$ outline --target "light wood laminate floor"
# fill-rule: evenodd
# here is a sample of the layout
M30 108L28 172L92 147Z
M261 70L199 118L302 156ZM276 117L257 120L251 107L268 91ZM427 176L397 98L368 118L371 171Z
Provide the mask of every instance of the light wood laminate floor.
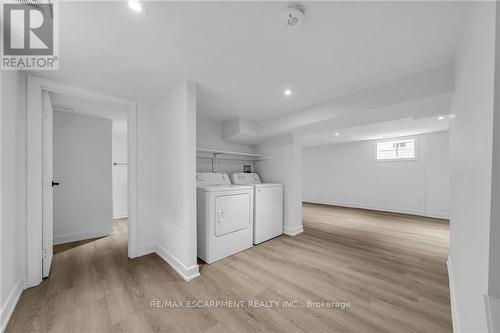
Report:
M448 221L404 215L318 205L304 204L304 232L296 237L282 236L211 265L201 265L201 277L186 283L157 255L153 254L130 260L127 256L127 220L116 220L117 234L110 237L56 247L51 274L41 285L24 291L7 328L7 332L127 332L171 331L186 332L333 332L451 332L450 304L446 263L449 239ZM186 302L178 308L157 308L151 306L151 301L163 301L163 307L168 300L191 300L288 301L290 307L256 308L256 304L269 305L269 303L246 304L240 308L186 308ZM350 309L306 307L308 301L350 301Z

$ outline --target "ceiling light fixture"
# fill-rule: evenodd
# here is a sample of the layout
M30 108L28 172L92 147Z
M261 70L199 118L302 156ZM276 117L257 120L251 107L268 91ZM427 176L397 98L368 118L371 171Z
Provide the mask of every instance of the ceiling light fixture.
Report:
M455 114L451 114L447 116L451 119L452 119L456 117L456 115Z
M440 116L439 115L438 120L443 120L446 118L444 116Z
M339 136L340 134L337 132L334 133L335 136Z
M284 91L284 95L286 96L290 96L292 93L293 92L289 89L285 89Z
M145 4L142 0L129 0L128 3L129 8L133 11L139 13L143 13L147 12L147 8Z

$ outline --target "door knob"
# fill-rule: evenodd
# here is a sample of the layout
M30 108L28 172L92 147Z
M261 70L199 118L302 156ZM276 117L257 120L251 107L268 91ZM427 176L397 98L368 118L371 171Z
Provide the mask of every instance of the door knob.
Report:
M57 186L61 185L59 184L61 183L57 182L52 181L52 187Z

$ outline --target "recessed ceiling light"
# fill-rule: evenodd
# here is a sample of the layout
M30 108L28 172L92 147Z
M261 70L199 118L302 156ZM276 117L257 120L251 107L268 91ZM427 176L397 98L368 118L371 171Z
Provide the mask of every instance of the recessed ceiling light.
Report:
M440 116L439 115L438 120L443 120L446 118L444 116Z
M287 90L284 90L284 95L286 96L290 96L292 93L293 92L289 89L285 89Z
M456 115L455 114L451 114L447 116L451 119L452 119L456 117Z
M337 132L334 133L335 136L339 136L340 134Z
M139 0L129 0L128 3L129 8L133 11L139 13L143 13L147 11L147 7L145 5L143 1Z

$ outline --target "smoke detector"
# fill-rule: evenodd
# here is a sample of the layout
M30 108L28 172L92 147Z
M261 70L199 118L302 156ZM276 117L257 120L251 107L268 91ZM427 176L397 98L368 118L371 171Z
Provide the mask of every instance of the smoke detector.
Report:
M282 16L282 22L284 26L290 28L295 27L300 24L303 20L305 11L304 7L298 4L291 4L285 11Z

